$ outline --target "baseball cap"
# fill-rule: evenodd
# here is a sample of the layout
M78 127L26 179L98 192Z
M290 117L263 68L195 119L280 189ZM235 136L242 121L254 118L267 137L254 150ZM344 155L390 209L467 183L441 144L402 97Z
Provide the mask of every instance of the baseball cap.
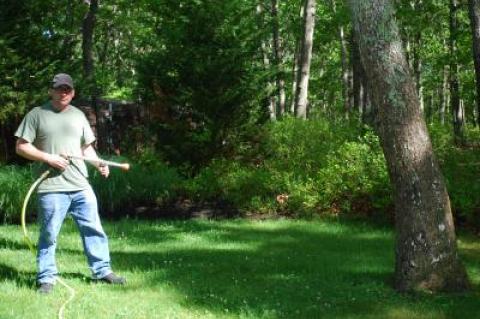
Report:
M52 81L52 86L53 88L57 88L63 85L65 85L73 89L74 88L73 83L71 76L65 73L60 73L55 75Z

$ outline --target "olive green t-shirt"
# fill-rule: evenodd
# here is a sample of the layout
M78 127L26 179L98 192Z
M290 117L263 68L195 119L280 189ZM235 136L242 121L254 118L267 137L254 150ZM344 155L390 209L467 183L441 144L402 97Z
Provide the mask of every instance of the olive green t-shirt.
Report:
M82 156L82 146L90 144L95 141L95 137L91 128L83 112L71 105L70 105L60 112L54 109L50 102L41 106L33 108L25 117L15 133L15 136L23 139L30 143L40 150L52 154ZM42 182L38 188L38 193L66 191L77 191L89 188L88 177L88 172L84 161L80 160L71 160L70 163L63 172L54 169L46 164L37 162L37 172L40 173L50 168L51 172L47 179Z

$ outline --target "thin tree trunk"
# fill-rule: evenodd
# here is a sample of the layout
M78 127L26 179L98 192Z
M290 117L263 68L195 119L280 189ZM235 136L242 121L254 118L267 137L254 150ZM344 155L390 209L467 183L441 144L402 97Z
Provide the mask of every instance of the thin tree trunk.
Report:
M362 85L363 85L364 71L360 57L358 49L358 45L356 41L353 36L353 32L352 31L351 48L351 60L353 71L353 95L354 107L358 110L359 114L362 114L364 108L363 105L364 100L363 95L364 91Z
M76 6L74 1L68 1L66 9L66 25L67 33L63 40L63 58L66 63L70 63L72 60L74 55L72 54L73 48L74 39L76 35L74 31L74 26L75 6Z
M277 69L277 80L276 80L278 96L278 111L280 116L285 113L286 98L285 89L285 84L283 68L283 49L281 43L278 12L278 4L277 0L271 0L271 12L273 23L273 34L274 52L274 56L275 66Z
M445 115L447 107L448 95L448 85L449 73L446 65L443 68L443 75L441 91L440 98L441 98L440 105L439 115L441 124L444 125L445 123Z
M1 123L0 123L2 139L1 143L3 147L4 155L4 159L7 164L9 160L9 153L8 142L5 128L5 124Z
M476 84L476 100L477 116L476 121L477 125L480 125L480 0L469 0L469 11L470 21L472 32L472 39L473 57L475 70Z
M299 71L300 59L300 54L301 54L300 50L301 46L299 42L301 42L299 39L296 43L296 44L293 69L292 76L293 79L292 84L292 95L291 102L290 111L293 115L295 112L295 103L297 84L297 79L298 81L297 75ZM301 4L300 16L302 22L304 19L304 12L305 6Z
M275 101L275 97L271 94L273 86L272 82L268 81L267 86L267 92L269 92L268 105L267 110L270 120L276 120L276 113L275 108L276 104ZM261 44L261 51L263 58L263 62L264 66L267 71L270 69L270 61L268 55L268 49L266 43L266 41L262 39ZM264 8L261 1L257 6L257 12L258 22L259 28L263 28L264 24L263 20L263 16Z
M344 108L344 110L347 120L352 107L351 101L349 97L350 79L348 60L347 58L348 54L347 47L347 43L345 37L344 26L340 25L338 31L341 51L340 52L341 56L342 74L341 78L342 80L342 93ZM335 15L337 13L335 0L331 0L331 5Z
M93 80L94 70L93 43L93 39L96 20L96 15L98 8L98 0L91 0L90 2L89 9L84 18L82 28L83 41L82 44L83 67L84 75L85 79L89 80Z
M310 69L312 54L313 38L315 23L315 12L316 0L308 0L305 2L304 27L300 63L297 84L295 103L295 110L297 118L307 119L308 91L310 73Z
M454 137L455 143L461 146L464 142L463 130L464 128L464 119L462 116L463 112L461 109L459 91L458 69L457 54L457 20L458 0L450 0L450 44L449 42L450 50L450 78L449 82L450 86L450 105L453 117Z
M89 3L89 9L83 20L82 29L82 37L83 35L82 47L83 67L84 79L87 84L87 88L90 94L92 107L95 111L96 119L96 124L95 131L97 135L97 147L101 150L103 150L103 146L102 125L102 121L98 107L97 98L97 93L96 80L94 74L93 40L96 21L96 14L98 10L98 0L91 0Z
M296 97L297 83L298 77L297 75L299 71L300 57L300 46L297 42L294 55L294 62L292 70L292 79L293 77L292 86L292 96L290 108L290 113L294 114L295 112L295 105Z
M420 108L423 112L424 110L423 88L421 81L422 63L419 52L419 48L420 48L422 44L421 38L421 34L419 31L415 36L414 46L413 51L413 68L416 88L420 101Z
M395 287L400 291L431 290L465 290L468 286L468 280L465 269L459 259L457 252L455 232L448 193L438 164L433 152L427 128L419 107L419 100L402 47L391 0L373 0L367 1L349 0L355 32L368 79L371 84L374 104L378 106L379 125L378 130L394 192L395 204L396 248Z

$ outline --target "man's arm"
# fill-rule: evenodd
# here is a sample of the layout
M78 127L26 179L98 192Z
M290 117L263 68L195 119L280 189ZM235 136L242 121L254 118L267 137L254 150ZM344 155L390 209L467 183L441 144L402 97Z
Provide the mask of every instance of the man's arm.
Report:
M58 155L52 154L47 153L40 150L33 145L29 142L22 138L18 138L16 144L16 153L21 156L25 158L30 160L43 162L54 168L58 169L63 171L68 165L68 160Z
M98 159L98 156L94 148L91 144L87 144L89 145L84 145L82 148L82 152L84 157L94 159ZM101 165L100 166L98 162L89 162L93 165L97 167L102 176L107 177L109 176L109 169L108 165Z

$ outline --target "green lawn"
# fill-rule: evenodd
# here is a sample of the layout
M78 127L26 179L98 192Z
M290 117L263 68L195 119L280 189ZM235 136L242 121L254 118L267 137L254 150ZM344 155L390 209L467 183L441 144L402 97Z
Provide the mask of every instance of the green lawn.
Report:
M65 312L67 318L288 318L480 318L480 240L471 236L462 236L459 245L473 283L473 291L466 294L414 295L399 295L392 289L393 255L393 234L391 230L357 223L282 220L258 221L239 220L217 221L200 220L151 222L128 220L104 225L109 235L114 269L129 280L126 288L91 283L80 241L73 222L69 219L62 229L57 257L62 276L76 291L77 295ZM68 291L58 284L53 293L47 296L39 295L34 288L35 267L34 258L23 242L20 226L0 226L0 318L55 318L60 306L68 297ZM37 237L37 227L30 225L32 239Z

